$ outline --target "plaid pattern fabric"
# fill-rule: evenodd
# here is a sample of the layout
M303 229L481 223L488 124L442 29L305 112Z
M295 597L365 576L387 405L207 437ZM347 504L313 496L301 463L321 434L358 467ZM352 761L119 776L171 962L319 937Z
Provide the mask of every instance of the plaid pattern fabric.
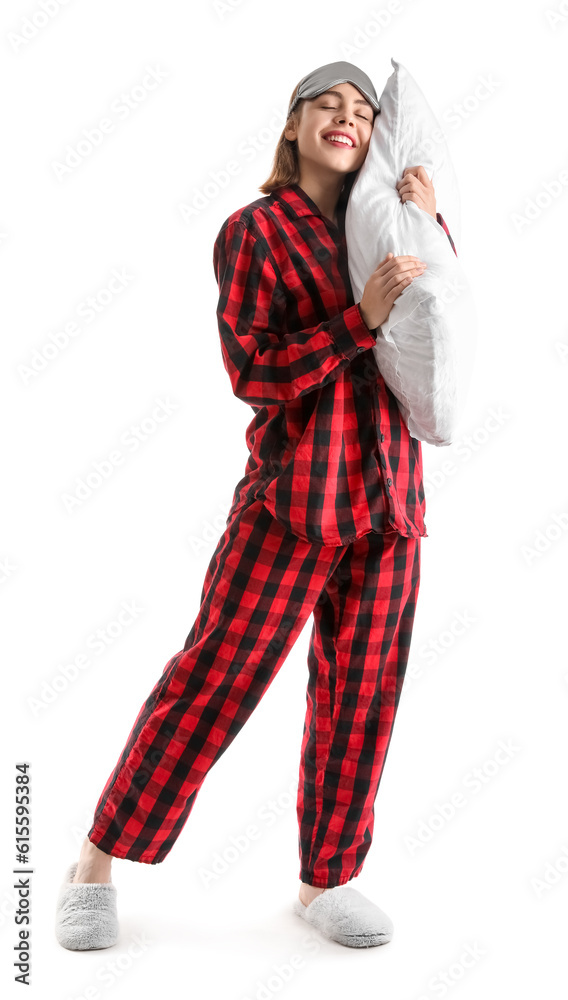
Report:
M421 442L409 434L394 397L380 374L372 349L377 333L368 329L354 300L349 278L344 225L345 203L338 215L338 226L325 216L298 184L290 184L236 211L224 221L214 243L213 262L219 289L217 313L222 357L234 394L252 407L255 414L245 433L249 455L244 476L234 490L232 510L258 497L282 525L303 539L334 546L346 544L371 531L382 532L392 529L407 537L426 536ZM441 214L436 217L456 249Z
M199 612L182 649L170 659L138 714L119 759L100 796L88 838L102 850L116 857L154 864L165 860L187 820L207 773L234 740L272 682L311 613L313 617L308 659L307 705L301 748L297 805L301 881L320 887L343 885L360 872L372 840L375 799L388 750L408 658L420 578L420 537L405 538L395 531L368 533L346 546L335 547L304 541L286 530L254 497L230 516L207 569ZM275 747L262 747L259 752L275 753Z

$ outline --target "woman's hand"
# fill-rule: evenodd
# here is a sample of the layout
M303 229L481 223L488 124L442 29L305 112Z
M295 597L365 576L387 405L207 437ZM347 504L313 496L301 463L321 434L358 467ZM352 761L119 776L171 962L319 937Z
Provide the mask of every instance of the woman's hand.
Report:
M418 275L423 273L427 265L418 258L412 255L395 256L389 252L372 273L365 285L359 307L364 321L371 331L381 325L387 318L395 301L409 283Z
M390 253L379 264L366 283L359 306L365 323L372 330L379 326L386 320L395 301L409 283L418 275L423 273L427 265L418 258L412 255L396 256ZM422 165L404 169L402 178L396 185L402 202L410 200L436 219L436 199L433 185Z
M402 179L396 185L403 202L410 200L436 219L436 201L434 188L423 165L408 167L404 170Z

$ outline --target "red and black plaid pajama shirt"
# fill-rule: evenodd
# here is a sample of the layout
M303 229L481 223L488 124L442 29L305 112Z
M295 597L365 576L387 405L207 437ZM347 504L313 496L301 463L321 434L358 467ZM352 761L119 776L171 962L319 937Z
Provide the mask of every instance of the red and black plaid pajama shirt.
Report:
M198 614L182 649L170 659L139 712L125 746L101 794L87 837L112 856L150 863L163 862L185 824L205 776L245 724L284 661L311 612L313 620L308 656L307 706L301 750L297 804L301 881L317 886L340 886L359 874L372 840L375 799L389 744L407 662L420 576L420 536L426 536L421 444L407 432L395 398L380 375L372 349L377 334L366 327L350 286L344 230L345 199L338 206L338 226L325 216L298 184L289 184L233 213L222 225L214 245L214 267L219 286L218 319L222 356L234 393L255 411L246 433L249 456L244 476L236 487L227 523L207 569ZM456 250L441 214L436 217Z

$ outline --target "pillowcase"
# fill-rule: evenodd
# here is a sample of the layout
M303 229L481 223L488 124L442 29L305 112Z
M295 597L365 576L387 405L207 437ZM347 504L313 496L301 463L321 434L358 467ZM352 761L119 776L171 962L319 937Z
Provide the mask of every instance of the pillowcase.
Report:
M402 202L396 186L407 166L423 165L435 189L437 211L443 216L458 250L460 235L460 212L458 187L443 130L414 79L401 64L390 58L394 69L379 99L381 109L375 118L368 152L352 186L346 208L345 225L349 273L355 300L360 302L367 279L390 250L395 256L413 254L429 266L400 293L385 321L378 329L374 352L382 376L395 397L411 436L436 446L451 445L466 400L475 354L477 327L474 301L465 275L447 235L438 221L411 201Z

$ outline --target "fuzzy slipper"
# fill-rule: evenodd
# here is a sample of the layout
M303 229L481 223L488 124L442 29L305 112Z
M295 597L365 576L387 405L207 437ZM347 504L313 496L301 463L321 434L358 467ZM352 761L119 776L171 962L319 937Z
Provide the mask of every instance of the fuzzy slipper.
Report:
M389 942L393 934L393 924L389 917L377 906L360 892L353 888L335 887L333 891L326 891L317 895L307 907L297 897L292 905L295 912L327 937L341 944L351 947L371 947Z
M117 901L117 891L114 883L72 883L78 865L77 861L69 866L59 892L56 909L55 931L58 942L64 947L71 950L86 950L112 947L118 936Z

